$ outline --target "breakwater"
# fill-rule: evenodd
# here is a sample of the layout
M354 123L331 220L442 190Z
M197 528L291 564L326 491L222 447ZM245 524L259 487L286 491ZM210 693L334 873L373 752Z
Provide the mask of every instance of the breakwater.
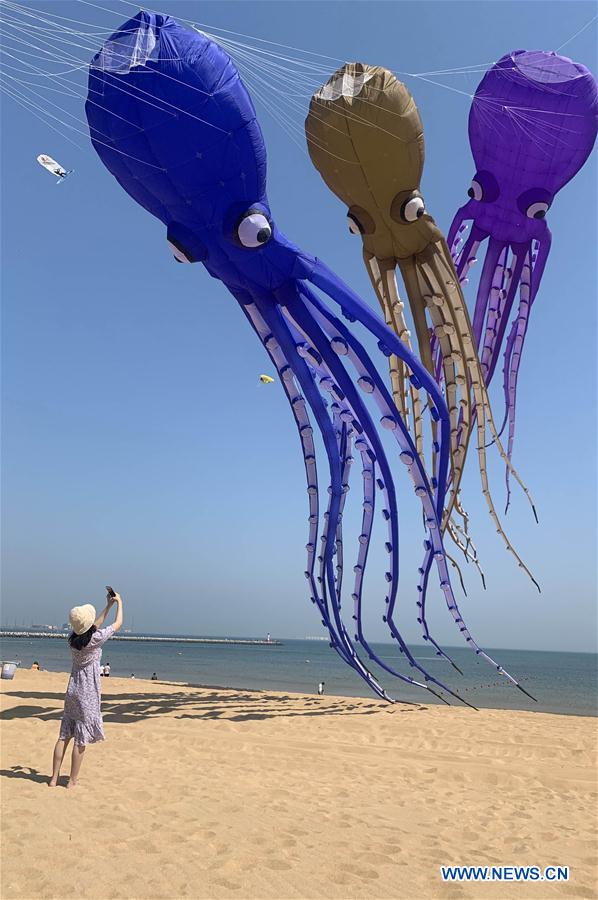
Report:
M179 637L117 634L110 640L161 643L182 643L228 645L275 646L283 646L282 642L277 640L255 639L218 638ZM28 639L43 638L49 638L64 639L69 636L67 632L10 631L6 630L0 630L0 638L24 638Z

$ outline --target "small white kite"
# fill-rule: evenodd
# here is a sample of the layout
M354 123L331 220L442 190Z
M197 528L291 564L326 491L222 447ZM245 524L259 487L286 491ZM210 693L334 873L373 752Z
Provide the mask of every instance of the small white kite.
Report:
M64 179L75 170L67 170L49 156L45 154L41 154L37 156L37 160L41 166L53 175L58 177L58 184Z

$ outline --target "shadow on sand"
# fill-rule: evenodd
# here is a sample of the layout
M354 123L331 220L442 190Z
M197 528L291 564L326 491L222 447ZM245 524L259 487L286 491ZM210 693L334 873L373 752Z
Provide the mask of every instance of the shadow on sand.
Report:
M384 711L425 709L426 707L410 703L397 703L392 706L382 702L333 697L306 697L299 695L273 694L259 691L235 690L216 688L205 688L201 691L195 690L196 686L188 685L184 691L169 693L144 693L116 694L104 693L101 698L104 723L130 723L167 715L177 718L220 719L237 722L285 717L353 715L369 715ZM45 721L62 719L64 694L33 691L7 691L3 696L17 698L26 701L56 701L54 709L24 702L3 711L0 715L2 720L34 717Z

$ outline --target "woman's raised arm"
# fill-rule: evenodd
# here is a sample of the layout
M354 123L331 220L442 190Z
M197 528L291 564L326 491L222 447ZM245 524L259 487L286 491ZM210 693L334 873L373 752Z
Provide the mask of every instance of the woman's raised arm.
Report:
M113 598L108 597L106 605L104 609L97 617L94 623L97 630L103 625L107 615L114 601Z
M116 593L113 598L113 602L117 603L117 613L115 622L113 627L115 632L121 628L123 620L123 606L122 599L118 593Z

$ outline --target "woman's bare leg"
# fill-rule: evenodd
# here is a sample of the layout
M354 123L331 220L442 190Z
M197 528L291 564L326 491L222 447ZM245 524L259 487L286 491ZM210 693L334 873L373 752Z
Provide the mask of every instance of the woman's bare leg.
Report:
M60 769L67 749L70 738L63 740L59 740L56 742L53 754L53 767L52 776L48 786L55 787L57 784L58 778L60 773Z
M77 782L77 778L80 770L85 750L85 745L81 745L74 743L72 752L71 763L71 769L68 787L70 788L76 786Z

